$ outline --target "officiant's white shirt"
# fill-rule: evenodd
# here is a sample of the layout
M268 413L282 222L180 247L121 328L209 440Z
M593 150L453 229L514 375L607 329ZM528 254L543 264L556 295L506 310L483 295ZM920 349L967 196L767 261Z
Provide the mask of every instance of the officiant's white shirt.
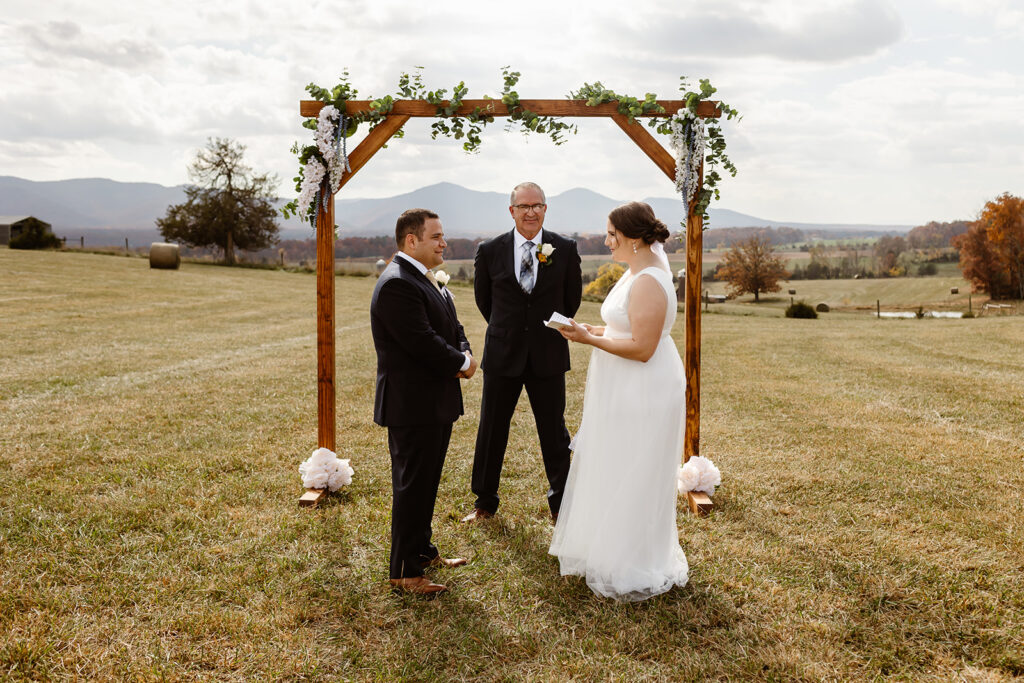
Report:
M527 240L517 229L513 228L514 244L513 258L514 258L513 268L517 281L521 279L521 272L523 244L530 242L534 245L531 251L531 256L533 263L534 282L536 283L539 263L537 257L537 247L542 244L543 233L543 229L531 240Z
M428 270L428 268L417 260L402 251L396 252L396 256L404 259L413 265L419 272L425 276ZM468 369L471 363L468 353L466 359L460 370L460 372ZM453 302L454 300L452 296L445 290L442 296L450 297Z

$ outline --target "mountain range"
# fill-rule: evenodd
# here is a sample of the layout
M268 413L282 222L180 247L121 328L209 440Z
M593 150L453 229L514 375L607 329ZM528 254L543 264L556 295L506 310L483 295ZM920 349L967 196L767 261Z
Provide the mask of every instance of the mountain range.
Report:
M154 220L165 215L167 206L184 201L184 185L168 187L152 183L129 183L97 178L50 181L33 181L10 176L0 176L0 215L32 215L52 225L54 233L72 241L84 236L91 244L120 244L127 238L137 246L161 239ZM448 237L488 237L511 227L507 193L474 191L452 183L442 182L389 198L336 198L336 218L341 236L370 236L392 234L396 217L406 208L423 207L436 211L441 217ZM583 188L576 188L548 197L547 227L562 233L603 233L608 212L625 199L613 199ZM817 224L769 220L714 207L710 211L710 228L743 227L790 227L810 232L861 234L906 233L913 225ZM644 199L670 228L678 226L684 216L680 199L652 197ZM281 239L302 239L312 236L312 229L296 219L281 220Z

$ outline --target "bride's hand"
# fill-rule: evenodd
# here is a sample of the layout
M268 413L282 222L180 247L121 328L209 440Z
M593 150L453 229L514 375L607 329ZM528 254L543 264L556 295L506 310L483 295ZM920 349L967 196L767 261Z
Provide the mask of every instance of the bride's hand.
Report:
M587 343L588 339L592 336L590 330L590 326L584 323L582 324L578 323L574 320L570 320L572 328L563 328L559 330L560 334L567 340L582 343Z
M604 328L598 326L594 326L587 323L578 323L579 326L583 328L589 333L594 336L602 336Z

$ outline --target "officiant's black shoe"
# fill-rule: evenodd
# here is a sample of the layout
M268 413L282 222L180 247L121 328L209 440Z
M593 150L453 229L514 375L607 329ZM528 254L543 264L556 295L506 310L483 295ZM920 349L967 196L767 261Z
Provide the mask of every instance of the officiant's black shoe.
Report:
M439 555L431 559L427 564L428 567L432 567L439 568L437 567L452 568L459 567L467 564L467 560L464 558L444 558Z
M395 591L421 595L435 595L448 590L446 586L434 583L424 576L410 577L395 579L390 579L389 582Z
M481 520L489 519L494 517L494 513L488 511L480 508L474 508L473 512L464 517L461 521L464 523L469 523Z
M552 523L553 525L557 525L558 519L558 513L552 513Z

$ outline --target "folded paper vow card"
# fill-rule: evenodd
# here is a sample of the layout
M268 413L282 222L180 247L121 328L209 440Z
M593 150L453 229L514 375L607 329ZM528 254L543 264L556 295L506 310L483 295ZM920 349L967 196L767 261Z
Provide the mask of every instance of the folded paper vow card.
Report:
M549 320L544 321L544 325L553 329L569 328L572 326L570 319L557 312L553 312L551 315Z

